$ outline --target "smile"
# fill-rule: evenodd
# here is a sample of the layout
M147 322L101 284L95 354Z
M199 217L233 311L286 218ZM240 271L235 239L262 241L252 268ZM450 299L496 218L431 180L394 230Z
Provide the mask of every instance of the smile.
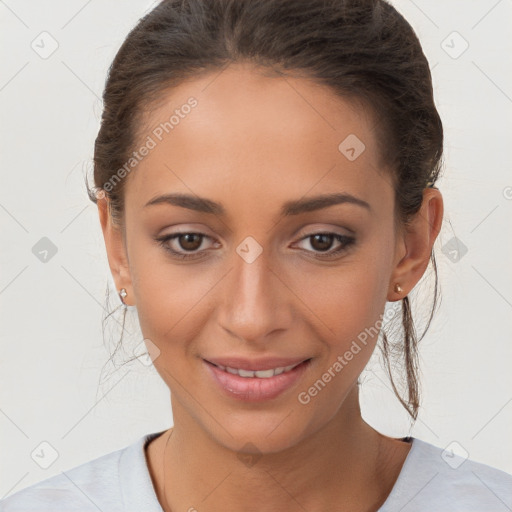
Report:
M232 358L229 366L222 364L218 360L214 363L207 360L203 360L208 376L222 393L233 399L254 402L259 402L274 399L286 391L296 387L299 381L311 363L311 359L301 359L293 361L280 359L262 361L258 362ZM247 368L238 368L243 365ZM282 363L292 363L287 365ZM229 362L225 359L224 363Z
M228 367L217 364L215 366L226 372L234 375L238 375L245 378L254 378L254 377L262 379L270 378L290 371L297 366L303 363L296 363L296 364L283 367L279 367L272 369L251 371L251 370L240 369Z

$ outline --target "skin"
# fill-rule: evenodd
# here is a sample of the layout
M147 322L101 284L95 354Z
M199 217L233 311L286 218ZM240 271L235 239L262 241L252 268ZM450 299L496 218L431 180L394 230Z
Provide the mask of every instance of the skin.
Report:
M377 336L371 337L361 351L305 406L297 401L298 392L305 391L346 351L361 332L377 324L387 301L397 301L410 292L424 273L443 218L443 200L438 189L425 189L421 210L405 232L394 231L394 195L389 172L380 161L372 116L359 105L336 96L330 89L303 78L272 77L250 64L236 63L219 72L203 75L168 91L159 106L148 113L140 141L192 95L199 103L126 177L124 229L112 223L105 198L97 203L109 261L117 289L127 289L126 303L137 307L142 334L161 350L153 364L170 389L174 426L147 446L146 456L157 495L165 511L197 510L296 511L302 507L310 512L328 510L375 511L391 492L411 444L382 435L361 419L357 380L375 347ZM254 357L262 355L313 358L300 382L274 399L258 403L243 402L224 395L208 376L203 359L227 354ZM286 217L278 214L284 202L334 192L347 192L369 203L372 211L347 203ZM143 207L156 195L181 192L223 203L225 214L216 216L168 204ZM191 249L203 255L190 261L175 259L153 238L178 231L208 235ZM322 244L307 235L324 232L355 236L356 242L332 259L322 259ZM351 162L337 148L350 133L365 143L365 151ZM262 247L262 253L249 265L235 250L248 235ZM184 254L191 245L176 239L166 243ZM250 466L236 455L259 453ZM343 246L333 238L328 252ZM394 292L394 284L399 282L403 292Z

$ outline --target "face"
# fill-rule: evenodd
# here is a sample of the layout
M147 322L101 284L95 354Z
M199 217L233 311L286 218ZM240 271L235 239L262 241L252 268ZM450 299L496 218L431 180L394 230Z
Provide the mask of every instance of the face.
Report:
M264 453L292 447L343 414L346 398L356 391L356 381L374 349L386 300L397 300L392 291L398 261L405 255L405 247L394 229L394 195L390 177L380 166L372 119L362 108L333 94L329 89L302 78L271 77L250 66L238 64L217 73L206 75L172 89L148 116L139 141L151 148L126 178L124 251L125 267L116 274L137 308L142 334L161 351L153 364L171 390L175 425L181 421L202 431L235 451L250 441ZM227 368L263 371L253 377L233 375ZM171 128L162 126L177 109ZM191 96L196 99L192 108L183 107ZM278 375L281 368L302 363ZM110 263L116 256L109 250Z

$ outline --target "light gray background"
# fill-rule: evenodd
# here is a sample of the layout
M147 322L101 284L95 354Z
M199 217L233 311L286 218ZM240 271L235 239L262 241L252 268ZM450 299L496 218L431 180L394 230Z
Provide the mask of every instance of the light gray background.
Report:
M99 386L100 370L110 357L102 336L106 285L111 285L111 307L119 305L107 263L96 207L86 197L83 176L91 167L93 146L101 113L101 94L109 64L130 28L154 3L147 1L106 0L0 1L1 66L0 77L1 130L0 251L1 372L0 441L1 458L0 497L130 443L144 434L168 428L172 423L168 391L153 367L135 361L120 368ZM446 131L445 175L438 185L445 199L445 221L436 245L443 304L422 346L423 409L411 434L439 446L466 450L472 458L512 473L512 444L510 436L512 413L512 271L511 213L512 209L511 140L512 77L510 72L512 0L396 0L394 4L416 29L433 70L436 100ZM362 398L364 419L386 435L407 435L408 419L389 390L389 384L375 359L365 374ZM57 253L42 263L31 250L45 236L57 247ZM136 315L132 309L128 317L130 333L121 362L142 339L137 332ZM468 250L458 261L445 249L455 235ZM44 59L30 45L42 52L51 49L51 39L40 32L47 31L59 46L53 54ZM107 339L118 334L115 314L107 328ZM52 448L40 444L47 441L59 455L46 470L39 465L51 462ZM411 293L429 293L428 278ZM470 47L459 56L466 40Z

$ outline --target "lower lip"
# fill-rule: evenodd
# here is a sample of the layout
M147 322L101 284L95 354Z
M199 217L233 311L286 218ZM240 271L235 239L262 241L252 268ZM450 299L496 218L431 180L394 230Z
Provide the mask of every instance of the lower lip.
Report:
M204 361L207 367L214 380L222 389L226 393L231 397L246 401L261 401L273 399L285 391L291 388L300 378L311 361L309 360L300 364L291 370L269 378L247 377L243 377L225 372L211 363Z

